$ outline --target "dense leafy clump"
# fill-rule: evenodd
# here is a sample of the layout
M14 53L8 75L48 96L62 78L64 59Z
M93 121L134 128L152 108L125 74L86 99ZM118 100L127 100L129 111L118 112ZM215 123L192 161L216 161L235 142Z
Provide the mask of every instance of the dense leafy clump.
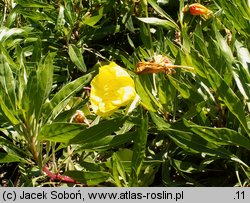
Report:
M0 2L0 126L0 186L72 186L76 184L83 186L250 186L250 72L249 35L250 6L248 0L188 0L140 0L97 0L93 1L69 0L52 1L48 0L8 0ZM102 67L112 67L107 64L115 64L117 71L105 71L101 74Z

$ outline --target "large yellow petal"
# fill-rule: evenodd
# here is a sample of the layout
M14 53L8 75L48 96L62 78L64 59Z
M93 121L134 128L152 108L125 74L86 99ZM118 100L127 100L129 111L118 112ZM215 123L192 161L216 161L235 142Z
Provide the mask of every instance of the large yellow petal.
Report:
M99 70L99 74L95 76L91 83L91 91L90 98L91 106L93 110L97 115L104 116L108 116L117 110L120 106L125 106L131 102L135 98L136 94L133 80L130 76L126 71L126 70L122 68L112 61L109 65L102 66Z

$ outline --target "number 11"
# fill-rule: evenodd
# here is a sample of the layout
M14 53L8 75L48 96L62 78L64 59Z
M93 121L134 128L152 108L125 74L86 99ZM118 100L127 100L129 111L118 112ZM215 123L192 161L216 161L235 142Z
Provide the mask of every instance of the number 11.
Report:
M241 192L239 191L236 192L237 198L238 199L244 199L245 198L244 191Z

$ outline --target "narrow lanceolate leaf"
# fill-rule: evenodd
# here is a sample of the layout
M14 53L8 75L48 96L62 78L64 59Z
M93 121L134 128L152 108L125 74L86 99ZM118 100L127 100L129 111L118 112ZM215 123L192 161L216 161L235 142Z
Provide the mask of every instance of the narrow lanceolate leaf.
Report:
M190 127L192 132L193 131L196 134L200 136L206 140L217 145L228 145L241 146L249 150L250 150L250 139L233 130L226 128L214 128L203 126L196 125L190 122L186 121L185 123L187 127Z
M63 31L64 26L65 22L64 15L64 6L60 5L59 8L59 13L58 15L55 29L58 30Z
M170 22L167 24L172 25L170 26L176 29L179 30L179 27L176 23L171 17L170 15L169 15L162 9L160 7L155 1L156 0L148 0L148 3L161 15Z
M230 22L234 22L233 23L234 28L242 34L249 37L250 29L249 24L250 14L249 10L249 6L246 6L245 0L241 1L235 0L226 1L222 0L217 0L216 3L217 4L223 9L223 12Z
M84 18L83 21L84 24L86 24L90 26L94 26L101 20L103 16L104 6L103 6L96 12L92 13Z
M49 54L46 58L39 63L38 68L36 72L34 70L29 76L27 85L25 88L23 98L23 102L22 102L25 112L27 119L30 119L32 115L35 115L36 119L39 120L43 103L47 98L50 92L52 86L53 78L53 58L54 54Z
M6 50L2 44L1 42L0 45L0 53L5 59L8 63L10 65L14 68L14 70L18 69L17 66L10 55L9 54L7 50Z
M6 163L17 162L21 162L26 163L28 162L24 159L18 156L11 154L4 153L0 153L0 163Z
M237 118L240 122L245 131L249 133L250 132L247 125L245 114L242 102L241 101L234 92L226 83L216 70L211 67L209 69L208 77L210 81L210 83L213 88L221 98L228 108Z
M65 3L65 9L64 11L67 23L69 23L69 24L73 29L73 27L75 23L75 16L76 18L75 13L74 6L74 2L70 0L66 0L64 1Z
M141 21L148 24L156 26L160 26L168 30L171 29L176 28L174 24L171 22L167 20L162 19L154 17L148 17L144 18L137 18Z
M122 134L116 135L109 135L104 137L104 138L96 140L92 142L82 143L80 149L81 150L92 150L97 151L102 150L106 150L117 147L121 146L126 143L129 143L135 139L138 134L138 132L136 131L134 132L130 132Z
M13 125L16 125L20 123L20 122L16 117L13 112L13 111L10 110L5 104L1 96L0 97L0 111L3 116Z
M69 55L71 60L79 69L80 70L83 72L86 72L87 68L86 70L86 66L84 62L82 54L79 48L77 48L74 44L70 44L69 47Z
M210 156L214 156L222 158L227 158L231 157L232 154L220 146L214 144L207 141L199 136L192 133L187 132L183 131L176 130L172 130L168 132L172 140L179 146L185 150L192 153L201 153L206 154Z
M244 111L243 104L236 94L234 92L228 85L219 73L202 57L197 54L197 52L193 52L192 57L193 62L196 63L196 72L200 74L200 72L202 77L204 73L211 86L216 93L219 98L224 102L227 107L235 116L239 121L244 129L247 133L250 133L250 131L248 128L246 120L246 116Z
M77 181L85 184L89 186L92 186L97 185L103 182L104 182L110 178L111 178L111 174L107 172L99 171L68 171L63 174L66 175L72 178Z
M203 99L202 97L195 88L194 88L188 84L184 82L180 81L179 81L173 77L169 76L168 77L172 85L179 91L183 98L192 100L197 102L201 102Z
M152 120L156 126L158 130L162 131L166 130L166 131L170 129L171 125L165 121L162 117L158 116L157 114L153 112L149 112Z
M29 75L28 81L23 92L22 103L22 108L24 112L26 119L31 119L32 115L37 114L38 108L41 107L41 98L39 94L38 88L38 84L37 77L35 71L32 71ZM39 106L35 106L38 102Z
M84 125L71 123L54 123L43 126L39 135L38 136L38 140L44 140L56 142L61 142L71 144L84 144L93 143L94 141L102 139L107 136L112 134L119 129L125 121L125 119L112 119L114 120L110 120L102 122L87 129Z
M245 48L243 44L238 41L236 41L235 44L236 49L237 53L238 59L242 64L246 71L248 71L249 75L250 73L250 66L249 68L250 60L250 55L249 51L246 47Z
M239 64L234 64L233 69L233 75L236 83L240 92L243 96L245 100L249 110L250 110L250 100L249 102L250 94L250 75L248 71L243 67L241 63L237 63Z
M6 152L12 152L10 153L20 157L28 157L28 156L25 151L20 148L17 146L13 144L14 143L2 137L0 137L0 147L5 149Z
M16 103L16 96L15 89L16 87L14 77L11 69L8 63L1 57L0 60L1 60L0 65L0 83L3 89L4 90L8 100L8 104L14 108L12 109L15 109Z
M38 1L32 0L26 1L28 0L15 0L15 4L16 3L22 6L22 7L31 8L55 8L52 5Z
M121 180L121 176L125 183L126 181L126 173L125 173L123 165L119 157L116 153L113 153L111 161L112 165L112 172L113 172L112 174L116 184L119 187L123 186L122 185Z
M147 25L143 23L141 23L140 26L140 37L144 45L149 51L153 49L152 38L150 30L150 27Z
M148 114L146 113L142 113L141 116L141 123L140 127L138 131L138 135L136 139L135 138L135 143L133 149L133 154L131 166L131 174L129 184L131 186L136 186L138 185L138 181L137 181L140 171L144 158L146 146L148 131Z
M47 117L45 118L48 119L52 114L55 109L60 109L60 107L64 108L64 103L73 95L77 92L81 90L85 86L89 83L93 76L93 72L90 73L79 78L65 85L61 90L57 92L53 98L47 103L45 103L43 107L44 113Z
M117 119L116 119L104 121L85 130L79 133L78 135L71 139L69 143L72 144L79 144L90 143L103 138L114 133L116 131L123 125L126 119L127 118L119 118Z
M38 140L43 141L41 140L46 140L56 142L68 143L70 139L72 139L73 138L86 129L86 128L84 125L71 123L51 123L53 124L44 125L41 130L40 134L38 136Z
M32 46L34 46L33 50L34 50L32 54L32 60L31 58L32 62L33 62L35 63L41 60L42 52L42 42L40 38L36 38L38 39L33 43L34 45Z
M136 78L135 81L136 91L138 94L140 96L142 105L148 110L153 111L151 112L155 112L156 110L155 106L153 102L150 98L148 94L143 86L140 81L139 78Z
M17 14L17 10L21 7L18 5L16 5L10 12L7 17L5 25L7 28L13 27L12 26L16 20Z
M26 18L31 19L35 21L53 21L53 19L49 17L49 16L42 12L29 10L21 9L19 9L18 12Z
M51 90L53 81L53 69L54 71L53 64L53 59L55 55L53 52L46 57L44 61L42 61L39 65L37 72L38 83L39 93L43 101L47 98Z
M247 48L241 43L237 41L236 40L235 45L237 53L238 59L240 63L234 64L233 67L233 75L237 85L239 89L245 100L249 110L250 112L250 100L249 102L250 94L250 65L249 67L250 61L250 54Z
M27 30L26 32L25 28L12 28L10 29L5 27L1 27L0 30L0 41L3 43L7 40L14 36L18 36L22 37L27 35Z

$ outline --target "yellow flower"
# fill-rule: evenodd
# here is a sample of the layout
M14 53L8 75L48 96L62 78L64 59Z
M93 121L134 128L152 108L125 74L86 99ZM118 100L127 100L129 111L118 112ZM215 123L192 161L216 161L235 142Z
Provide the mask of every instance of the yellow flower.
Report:
M109 65L105 65L99 68L99 74L94 77L91 83L91 89L90 98L91 106L94 112L95 113L100 116L109 116L114 112L120 107L125 106L131 102L135 98L136 94L133 80L126 71L115 63L111 62Z

